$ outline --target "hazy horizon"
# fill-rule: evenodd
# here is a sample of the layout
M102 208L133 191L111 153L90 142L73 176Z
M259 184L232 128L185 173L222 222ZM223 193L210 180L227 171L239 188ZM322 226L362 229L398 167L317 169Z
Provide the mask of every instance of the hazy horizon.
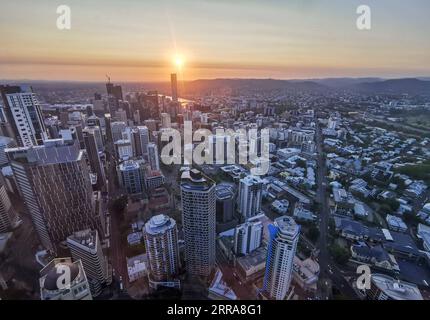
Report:
M259 1L255 0L223 1L200 0L126 1L101 0L85 1L69 0L65 3L45 0L36 1L24 0L4 3L0 15L0 29L2 33L2 49L0 53L0 74L2 78L11 79L96 82L104 80L107 73L115 82L168 82L170 73L178 71L172 60L179 55L185 61L179 77L186 80L230 78L295 80L329 78L360 78L364 77L395 78L429 77L430 73L430 44L426 30L430 30L430 21L426 13L430 11L430 2L423 0L406 1L392 0L366 0L372 11L372 30L361 31L356 28L357 7L364 3L356 0ZM57 8L61 3L71 6L72 29L63 31L56 28Z

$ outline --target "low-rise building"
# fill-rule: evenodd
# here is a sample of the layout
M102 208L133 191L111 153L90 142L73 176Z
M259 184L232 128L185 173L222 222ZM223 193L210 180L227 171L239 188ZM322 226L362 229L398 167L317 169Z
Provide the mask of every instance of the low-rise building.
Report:
M420 291L416 285L403 281L397 280L389 276L382 274L375 274L375 273L371 275L371 289L366 291L368 299L375 300L423 300L423 298Z
M391 215L387 214L386 219L389 229L394 231L401 232L406 232L408 228L407 226L400 217L398 217Z
M317 283L319 278L320 268L319 264L314 260L310 258L303 260L296 256L295 255L293 266L293 280L305 291L310 292L308 291L315 292L317 289Z

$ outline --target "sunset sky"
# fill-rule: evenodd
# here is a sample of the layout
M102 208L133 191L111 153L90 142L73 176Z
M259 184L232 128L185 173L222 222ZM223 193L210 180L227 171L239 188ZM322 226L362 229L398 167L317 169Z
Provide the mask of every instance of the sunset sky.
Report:
M104 81L107 73L116 81L169 81L169 73L175 71L174 58L178 54L184 58L183 77L189 79L227 77L284 79L352 76L356 77L371 76L391 77L430 76L430 0L278 0L121 0L20 0L16 1L2 1L0 15L0 79L80 80ZM361 4L368 4L372 10L372 31L359 31L356 27L356 7ZM72 28L69 32L56 29L57 5L68 4L72 11Z

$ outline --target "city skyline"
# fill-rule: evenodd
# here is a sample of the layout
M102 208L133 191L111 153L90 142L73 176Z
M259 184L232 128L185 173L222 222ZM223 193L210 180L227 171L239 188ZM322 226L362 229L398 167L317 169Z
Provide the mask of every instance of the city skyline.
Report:
M147 0L37 1L5 2L0 13L0 285L0 302L10 300L139 300L145 313L152 311L168 317L265 316L297 301L430 300L430 43L425 35L430 26L428 1L372 0L235 0Z
M71 9L71 30L58 30L56 26L58 4L46 1L38 1L37 6L29 1L18 4L10 2L5 4L0 17L1 30L6 33L0 55L0 68L3 79L102 81L108 73L117 81L161 81L166 79L166 74L178 71L175 60L181 59L180 80L192 80L206 78L262 78L295 79L335 77L380 77L389 78L430 76L430 47L425 32L430 26L424 8L430 8L428 2L417 0L413 4L397 1L381 1L368 1L367 5L371 8L372 30L358 30L356 26L358 1L297 1L279 2L237 1L233 3L208 1L146 1L142 3L134 1L119 4L111 1L81 3L71 0L67 4Z

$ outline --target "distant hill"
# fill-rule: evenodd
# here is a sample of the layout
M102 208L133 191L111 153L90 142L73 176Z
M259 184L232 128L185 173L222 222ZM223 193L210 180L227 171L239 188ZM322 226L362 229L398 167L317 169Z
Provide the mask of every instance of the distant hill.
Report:
M197 92L204 93L227 91L239 91L246 90L250 91L257 90L264 90L268 91L272 90L287 89L299 91L325 91L329 88L325 86L312 81L302 80L287 80L265 79L213 79L209 80L197 80L188 82L185 84L187 93Z
M329 87L338 88L344 88L357 85L363 83L373 83L383 81L385 80L381 78L370 78L372 77L364 78L347 78L343 77L345 78L333 78L313 79L309 80Z
M179 84L179 91L185 89L186 95L231 94L258 91L285 90L309 92L325 92L339 89L357 91L372 94L376 93L393 94L423 94L430 95L430 78L416 78L394 79L390 80L378 78L326 78L320 79L298 80L260 79L204 79L192 81L186 81L183 85ZM42 92L54 90L59 91L80 90L84 90L105 93L105 83L101 82L45 81L23 80L19 81L15 80L14 81L0 80L0 84L5 83L11 84L16 83L33 85L36 92ZM157 90L161 93L170 94L171 87L169 82L118 82L124 87L123 91Z
M355 88L363 92L381 93L402 94L426 94L430 95L430 81L426 81L413 78L408 78L406 79L398 79L388 80L376 82L369 82L357 84Z

